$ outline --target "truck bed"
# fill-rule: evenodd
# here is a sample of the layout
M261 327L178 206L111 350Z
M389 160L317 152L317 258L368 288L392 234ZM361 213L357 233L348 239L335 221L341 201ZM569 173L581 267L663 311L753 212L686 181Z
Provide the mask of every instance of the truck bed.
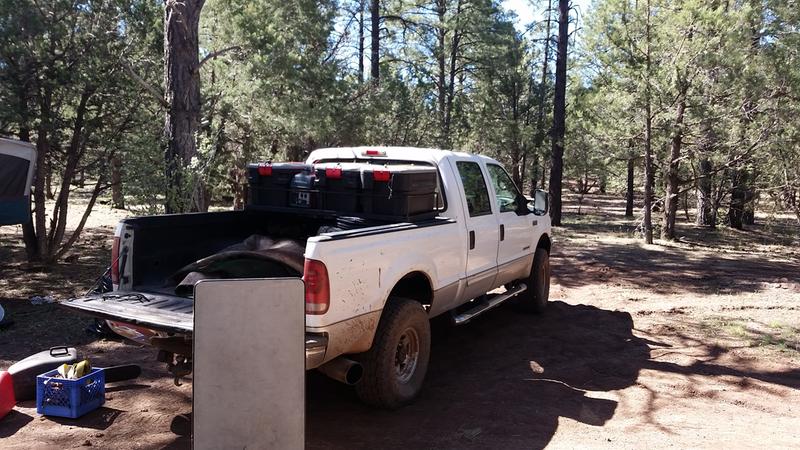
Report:
M61 306L96 317L140 326L156 331L186 334L193 333L193 299L176 295L169 277L183 266L210 255L253 234L294 239L304 242L309 238L318 235L319 227L327 225L330 231L323 233L323 239L334 241L404 231L454 223L453 219L435 218L415 223L390 223L347 230L341 230L334 226L336 218L311 212L269 211L244 211L152 216L128 219L123 222L126 230L133 233L132 260L132 279L116 291L71 299L61 302Z

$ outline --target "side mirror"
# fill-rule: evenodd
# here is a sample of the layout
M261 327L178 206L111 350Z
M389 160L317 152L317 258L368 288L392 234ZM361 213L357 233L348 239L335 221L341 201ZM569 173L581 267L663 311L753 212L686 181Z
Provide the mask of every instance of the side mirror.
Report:
M545 215L548 213L549 205L549 193L543 190L537 189L534 194L534 198L532 204L532 212L537 215Z

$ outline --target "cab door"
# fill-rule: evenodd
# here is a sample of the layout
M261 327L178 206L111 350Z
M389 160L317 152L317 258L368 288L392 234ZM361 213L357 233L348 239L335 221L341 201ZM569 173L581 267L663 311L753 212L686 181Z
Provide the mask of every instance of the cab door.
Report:
M485 170L482 164L471 158L457 158L453 161L463 195L462 200L465 217L464 223L467 233L466 288L461 298L470 299L483 294L493 288L497 272L497 251L499 240L499 230L496 216L493 211L491 198Z
M498 273L495 285L501 285L527 276L530 269L534 247L533 243L534 229L534 222L527 213L527 204L519 204L524 198L506 171L498 164L488 161L486 165L488 172L496 207L498 211L499 235L499 242L497 256Z

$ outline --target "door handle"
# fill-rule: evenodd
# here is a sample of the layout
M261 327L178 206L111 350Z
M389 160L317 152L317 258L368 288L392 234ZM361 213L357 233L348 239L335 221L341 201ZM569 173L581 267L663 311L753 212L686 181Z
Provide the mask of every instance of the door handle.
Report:
M500 241L503 241L505 236L505 229L504 224L501 224L500 227Z
M470 231L469 232L469 249L471 250L475 248L475 232L476 231L472 230Z

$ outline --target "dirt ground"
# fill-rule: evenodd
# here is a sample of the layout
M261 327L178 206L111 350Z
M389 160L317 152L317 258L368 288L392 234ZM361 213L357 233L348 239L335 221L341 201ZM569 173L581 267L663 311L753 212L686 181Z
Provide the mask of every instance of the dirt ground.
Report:
M417 402L396 412L376 411L360 404L351 389L314 372L307 375L307 448L314 448L626 448L800 448L800 229L779 217L759 217L758 224L743 232L705 230L679 223L679 242L647 246L634 237L635 224L622 218L623 201L611 196L590 196L579 205L569 202L564 226L554 230L552 304L542 316L523 315L503 306L460 328L435 323L431 364L424 389ZM101 208L70 261L47 270L22 264L14 227L0 227L0 302L15 323L0 332L0 367L56 344L75 344L99 366L132 361L141 365L144 373L137 381L108 385L106 406L76 421L37 416L34 402L24 402L0 422L0 447L9 449L89 446L104 448L190 448L191 381L176 388L151 350L121 341L97 340L83 332L88 320L50 305L30 305L30 295L52 295L61 298L86 290L107 264L112 226L122 214Z

